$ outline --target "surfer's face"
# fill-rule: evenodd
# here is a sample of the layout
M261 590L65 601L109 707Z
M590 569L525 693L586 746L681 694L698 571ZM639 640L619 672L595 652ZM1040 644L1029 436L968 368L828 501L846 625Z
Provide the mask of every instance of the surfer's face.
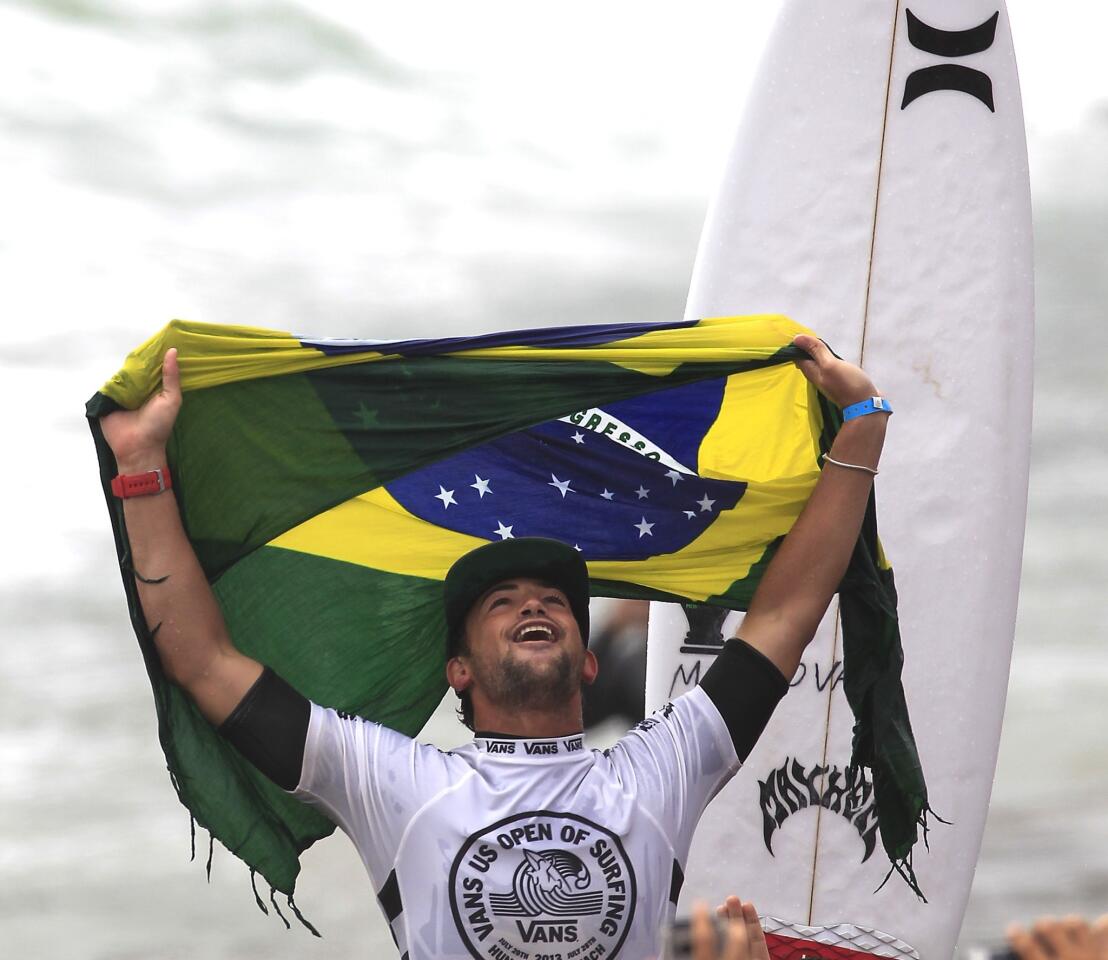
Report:
M548 583L530 578L513 578L497 584L478 599L468 613L465 626L465 658L474 684L493 701L504 706L537 707L560 705L580 690L582 683L591 683L597 673L595 656L585 649L577 622L564 592Z

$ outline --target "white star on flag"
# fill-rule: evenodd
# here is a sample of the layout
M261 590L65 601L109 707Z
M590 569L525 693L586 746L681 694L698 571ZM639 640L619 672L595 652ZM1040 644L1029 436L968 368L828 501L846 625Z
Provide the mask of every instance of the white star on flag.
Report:
M584 444L584 437L579 431L572 436L573 441L578 444Z
M712 507L716 501L708 497L707 493L705 493L702 499L697 502L701 509L701 512L711 512Z
M576 492L570 486L570 480L560 481L552 472L552 482L546 484L557 488L561 494L563 500L568 492Z
M489 480L480 478L479 475L475 475L475 483L468 485L475 489L479 494L480 499L483 499L484 495L492 492L489 486Z
M494 533L498 534L502 540L510 539L514 538L512 531L512 525L506 526L501 521L497 521L498 526Z
M605 488L600 496L604 499L610 501L614 500L614 493Z
M665 476L671 480L674 486L681 480L685 478L676 470L672 469L666 472Z
M640 539L645 535L653 536L652 531L653 523L648 523L643 516L639 524L632 525L639 530L639 537Z
M689 510L685 510L687 511L683 511L687 518L695 518L697 512Z
M457 505L453 495L455 491L451 490L447 490L440 485L439 490L441 491L434 498L442 500L444 509L446 509L452 504Z
M644 488L641 484L640 487L635 491L637 495L638 499L644 499L648 497L649 493L649 489Z

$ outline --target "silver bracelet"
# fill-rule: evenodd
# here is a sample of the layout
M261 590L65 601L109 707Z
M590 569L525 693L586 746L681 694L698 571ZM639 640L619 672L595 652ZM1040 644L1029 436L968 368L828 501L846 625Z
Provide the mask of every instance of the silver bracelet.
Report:
M865 472L874 477L878 476L879 470L867 466L842 462L834 459L824 452L822 459L827 462L836 466L848 469Z

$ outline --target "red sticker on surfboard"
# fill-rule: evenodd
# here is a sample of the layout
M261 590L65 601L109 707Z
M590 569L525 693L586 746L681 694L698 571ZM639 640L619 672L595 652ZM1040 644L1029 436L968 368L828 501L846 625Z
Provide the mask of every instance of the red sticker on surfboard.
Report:
M892 960L919 960L919 953L904 941L879 931L846 923L829 926L813 927L769 917L761 917L769 951L772 960L862 960L875 957L888 958Z

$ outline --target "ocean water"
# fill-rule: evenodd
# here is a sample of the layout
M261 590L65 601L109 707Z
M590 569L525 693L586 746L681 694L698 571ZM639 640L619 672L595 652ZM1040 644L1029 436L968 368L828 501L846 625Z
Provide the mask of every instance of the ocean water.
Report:
M430 335L574 321L670 320L680 315L706 201L771 11L737 11L720 3L693 4L683 11L624 3L529 8L416 2L400 12L376 3L37 2L0 2L0 290L5 308L0 346L5 554L0 603L0 955L39 958L387 956L392 946L357 855L338 837L307 853L296 899L325 939L258 913L243 865L219 848L205 883L206 836L191 863L188 815L174 797L156 740L147 682L128 623L82 406L130 348L174 315L338 336ZM961 942L991 942L1006 923L1048 913L1108 911L1108 638L1104 536L1108 511L1108 323L1108 88L1082 75L1058 110L1042 109L1045 54L1031 42L1025 66L1037 238L1038 332L1032 478L1020 613L996 790ZM464 733L444 708L426 731L441 746L462 741Z

